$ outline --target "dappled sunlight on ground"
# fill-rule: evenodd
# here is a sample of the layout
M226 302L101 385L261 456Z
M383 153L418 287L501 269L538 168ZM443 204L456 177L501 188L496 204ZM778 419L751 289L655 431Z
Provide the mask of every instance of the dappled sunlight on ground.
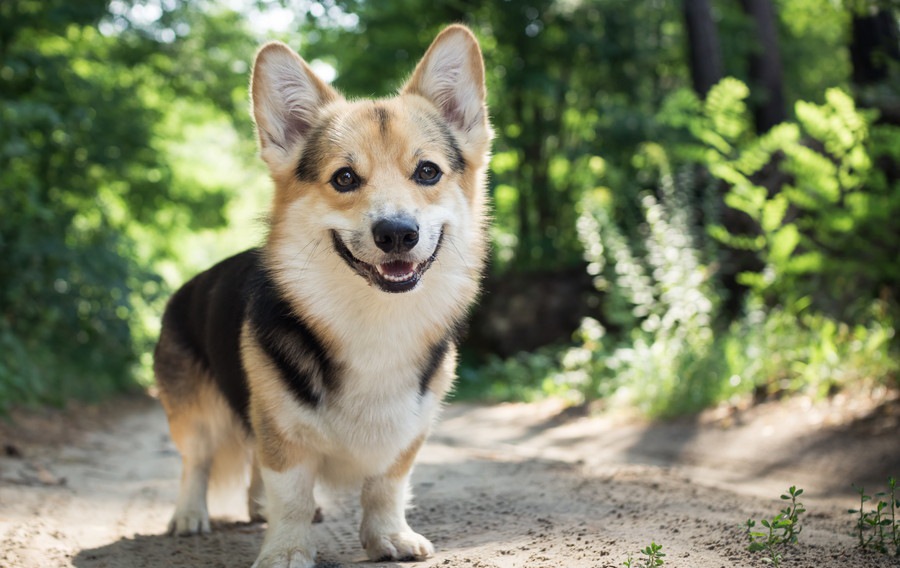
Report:
M613 567L652 541L663 544L668 565L700 568L752 564L741 527L746 518L775 514L780 506L778 495L791 484L804 487L808 516L801 543L789 554L814 566L890 567L891 558L858 553L853 547L852 524L845 511L854 505L851 482L864 483L878 491L888 475L900 471L896 439L900 417L898 397L884 393L877 396L840 397L820 402L796 399L745 408L722 407L694 417L653 424L625 414L591 416L587 408L567 408L560 401L489 406L451 405L420 456L413 480L415 497L409 523L435 543L438 553L420 566L510 567L517 566ZM163 535L177 492L179 460L168 436L163 412L154 400L145 399L107 407L94 415L55 413L19 417L27 432L8 425L0 429L4 444L15 449L0 459L0 565L14 567L57 565L77 567L251 565L262 539L266 525L246 523L243 495L234 494L225 506L217 498L211 508L218 520L211 535L175 539ZM360 518L357 493L319 494L326 520L315 527L320 567L344 566L365 560L356 535Z

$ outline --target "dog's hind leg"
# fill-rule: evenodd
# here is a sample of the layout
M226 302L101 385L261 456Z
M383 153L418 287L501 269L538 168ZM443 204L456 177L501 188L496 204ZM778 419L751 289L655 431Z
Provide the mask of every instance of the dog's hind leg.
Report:
M395 560L423 559L434 554L434 548L430 541L410 528L406 520L405 511L409 497L408 490L409 477L415 457L424 440L424 436L414 442L385 474L367 479L363 486L361 500L364 511L360 531L360 540L370 560L376 561L388 559Z
M167 404L170 428L173 440L182 457L182 469L181 482L174 515L168 526L170 534L185 535L210 532L209 515L207 505L207 496L215 461L223 448L223 443L228 437L228 426L222 414L226 409L220 395L210 388L198 385L187 399L182 399L177 405Z
M182 456L182 474L175 512L168 526L169 534L185 535L210 532L207 496L211 475L215 472L221 477L220 458L239 453L226 451L236 444L235 419L224 398L216 389L213 382L193 360L186 350L179 346L164 329L156 351L154 368L159 389L159 395L168 418L172 439Z
M174 515L169 525L169 532L180 535L210 532L209 516L207 506L207 494L211 483L222 487L224 482L239 480L246 486L246 469L248 453L245 434L222 396L213 387L204 385L197 389L198 398L194 401L191 408L181 408L175 413L170 413L169 420L172 437L182 456L183 467L179 494Z
M182 451L183 465L179 494L176 504L176 509L168 527L169 534L186 535L211 532L207 504L207 493L212 462L212 457L204 453L192 454Z

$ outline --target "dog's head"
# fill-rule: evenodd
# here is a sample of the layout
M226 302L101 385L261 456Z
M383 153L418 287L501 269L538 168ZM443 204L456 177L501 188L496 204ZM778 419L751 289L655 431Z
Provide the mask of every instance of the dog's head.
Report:
M295 52L280 42L265 45L257 55L251 84L254 115L264 161L268 164L276 187L268 254L279 269L322 286L345 276L385 292L406 292L422 286L430 269L448 278L476 279L484 258L484 181L492 133L485 104L484 68L478 43L467 28L454 24L440 33L397 96L388 99L348 101L314 74Z

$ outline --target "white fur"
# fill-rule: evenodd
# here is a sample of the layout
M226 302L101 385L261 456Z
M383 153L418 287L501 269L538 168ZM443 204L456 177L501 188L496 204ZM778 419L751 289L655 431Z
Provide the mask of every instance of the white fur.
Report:
M417 289L401 294L389 294L366 283L334 251L329 232L330 227L356 223L355 231L370 231L369 219L337 219L338 214L318 211L314 200L297 199L286 214L287 223L298 229L288 232L278 246L270 251L279 283L312 321L325 321L339 348L339 360L344 369L339 396L331 402L326 398L319 409L282 410L274 415L293 418L297 423L280 425L288 432L314 425L325 444L348 458L328 457L324 468L345 478L361 478L381 472L420 434L427 430L440 404L429 391L420 397L418 384L429 345L421 340L435 329L447 329L471 301L476 289L471 267L461 251L471 250L470 236L476 232L459 188L447 187L442 204L419 212L421 231L420 243L415 249L421 262L432 254L443 226L445 238L434 265L424 274ZM374 251L352 251L358 258L367 259Z
M248 504L248 514L252 522L260 522L266 519L265 510L265 490L258 460L254 457L251 467L251 478L247 496Z
M382 477L368 480L363 488L361 501L364 509L363 517L360 528L360 540L370 560L378 560L386 557L393 558L410 558L422 559L434 553L433 545L424 537L411 529L405 520L405 509L409 500L408 477L397 479Z
M209 464L185 463L183 468L181 485L174 515L169 524L168 532L173 534L184 535L210 532L210 524L207 506L207 493L209 477Z
M252 568L313 568L316 550L309 526L315 512L315 503L313 495L316 473L314 463L304 463L283 472L276 472L265 468L261 469L268 505L267 510L269 525L262 548Z

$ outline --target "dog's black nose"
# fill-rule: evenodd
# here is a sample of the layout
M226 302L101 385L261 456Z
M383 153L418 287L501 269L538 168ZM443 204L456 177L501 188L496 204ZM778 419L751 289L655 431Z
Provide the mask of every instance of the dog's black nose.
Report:
M395 252L406 252L414 248L419 239L418 226L413 219L403 217L399 218L382 219L378 221L373 225L372 230L374 241L377 247L386 253Z

